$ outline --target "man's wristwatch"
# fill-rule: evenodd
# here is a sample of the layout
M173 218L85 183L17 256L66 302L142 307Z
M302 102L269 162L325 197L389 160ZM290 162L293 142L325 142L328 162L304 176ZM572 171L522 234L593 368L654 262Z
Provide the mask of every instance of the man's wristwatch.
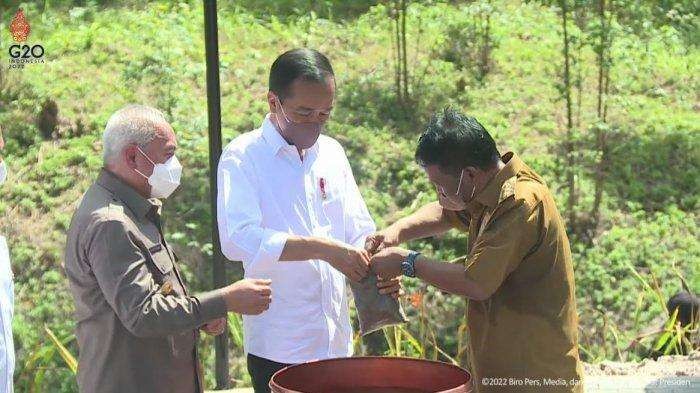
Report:
M413 251L409 251L409 252L405 260L401 263L401 267L403 275L410 277L416 277L415 268L415 261L418 256L420 252Z

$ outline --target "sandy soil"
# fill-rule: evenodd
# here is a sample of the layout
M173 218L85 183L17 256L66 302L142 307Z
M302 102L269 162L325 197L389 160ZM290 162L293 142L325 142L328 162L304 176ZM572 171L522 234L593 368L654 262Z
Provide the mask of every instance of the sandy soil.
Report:
M586 376L640 376L649 377L656 376L660 377L683 376L691 376L700 377L700 351L695 351L687 356L679 356L679 355L659 357L656 361L652 359L646 359L640 362L623 362L605 361L598 364L592 364L584 363L584 372Z

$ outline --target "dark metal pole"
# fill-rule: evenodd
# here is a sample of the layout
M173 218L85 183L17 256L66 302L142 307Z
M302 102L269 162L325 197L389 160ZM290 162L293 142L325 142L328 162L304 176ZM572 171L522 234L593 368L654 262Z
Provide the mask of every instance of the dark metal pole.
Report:
M210 190L212 221L213 271L213 284L216 289L226 285L225 262L221 249L217 221L217 170L222 148L219 64L217 11L216 0L203 0L205 18L204 22L206 57L206 70L209 138ZM229 388L228 347L228 328L224 333L215 337L215 361L216 389L222 389Z

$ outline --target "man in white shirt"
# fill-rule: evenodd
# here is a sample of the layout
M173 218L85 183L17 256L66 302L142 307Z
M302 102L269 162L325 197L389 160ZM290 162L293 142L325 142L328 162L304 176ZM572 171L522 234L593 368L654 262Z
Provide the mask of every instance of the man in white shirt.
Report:
M349 318L345 276L357 282L369 273L369 257L364 247L366 237L374 232L375 225L360 194L343 148L338 142L321 133L333 107L336 82L330 62L323 54L311 49L293 49L279 56L271 66L268 97L270 111L260 128L238 136L224 149L218 169L218 221L223 254L229 259L242 261L246 278L270 278L275 296L268 311L256 316L243 316L245 350L248 355L248 368L256 392L269 392L268 383L273 373L288 365L314 360L352 355L352 330ZM398 279L379 281L380 293L398 294L400 286Z
M5 239L0 233L0 393L13 393L14 350L12 331L13 303L14 301L13 284L13 278L9 256L9 250ZM0 187L7 177L7 168L1 153L4 148L4 141L2 135L2 131L0 128Z

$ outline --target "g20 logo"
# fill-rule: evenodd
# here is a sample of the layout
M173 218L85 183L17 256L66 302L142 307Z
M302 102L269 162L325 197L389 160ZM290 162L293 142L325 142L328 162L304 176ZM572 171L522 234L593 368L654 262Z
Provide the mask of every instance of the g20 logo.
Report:
M43 57L45 51L42 45L18 45L16 44L9 47L9 54L11 58L17 59L22 58L22 59L37 58L37 59Z

